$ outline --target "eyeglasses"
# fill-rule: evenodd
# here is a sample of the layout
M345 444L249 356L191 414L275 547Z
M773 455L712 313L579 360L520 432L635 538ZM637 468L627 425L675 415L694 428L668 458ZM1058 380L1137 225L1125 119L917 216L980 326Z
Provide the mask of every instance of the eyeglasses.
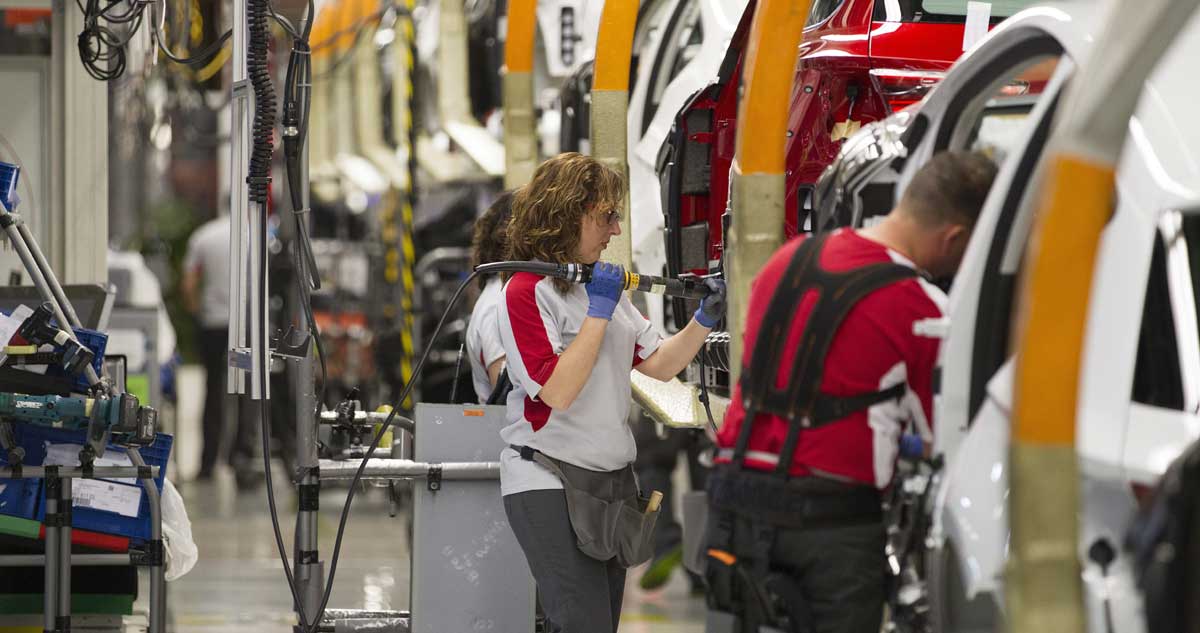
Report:
M614 225L619 224L621 217L619 209L612 209L603 214L599 219L602 225Z

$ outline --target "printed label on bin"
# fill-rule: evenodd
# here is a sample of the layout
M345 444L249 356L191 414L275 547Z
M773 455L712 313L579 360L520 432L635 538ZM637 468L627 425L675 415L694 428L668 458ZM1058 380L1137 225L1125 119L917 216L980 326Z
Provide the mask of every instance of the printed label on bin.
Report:
M56 444L46 443L45 465L79 466L80 462L78 457L82 445L74 444ZM116 466L121 467L132 467L132 463L125 453L110 449L105 451L104 455L94 460L94 467ZM135 478L106 478L105 481L114 481L135 486L139 484Z
M86 480L74 479L72 487L73 505L78 508L86 508L116 513L128 517L137 518L142 492L141 488L102 480Z

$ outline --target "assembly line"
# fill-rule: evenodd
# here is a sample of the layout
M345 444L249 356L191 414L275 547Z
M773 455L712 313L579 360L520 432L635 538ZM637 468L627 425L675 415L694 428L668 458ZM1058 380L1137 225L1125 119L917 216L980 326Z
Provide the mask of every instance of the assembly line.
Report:
M986 631L1168 633L1200 630L1200 127L1191 121L1200 24L1196 1L737 0L0 0L0 236L7 280L0 302L0 631L524 633L942 633Z

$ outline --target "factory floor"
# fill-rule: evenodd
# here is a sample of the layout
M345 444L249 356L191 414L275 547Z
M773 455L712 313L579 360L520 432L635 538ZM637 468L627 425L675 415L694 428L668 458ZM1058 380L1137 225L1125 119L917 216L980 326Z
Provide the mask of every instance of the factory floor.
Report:
M199 551L199 560L190 573L168 585L168 630L177 633L290 633L293 622L292 601L277 552L264 487L239 493L231 471L219 470L213 481L180 484ZM403 515L389 518L387 500L381 490L356 495L330 602L333 608L407 610L410 585L409 551ZM634 569L628 579L620 633L679 633L704 631L704 603L701 597L691 596L683 570L678 570L664 588L647 593L636 586L641 570ZM320 551L328 566L345 490L327 490L321 498ZM295 500L291 487L278 483L276 487L284 541L291 550ZM198 408L188 399L180 404L177 438L198 437ZM202 375L181 371L180 393L202 393ZM179 451L178 470L189 474L194 467L188 449ZM283 473L276 467L276 482L283 482Z

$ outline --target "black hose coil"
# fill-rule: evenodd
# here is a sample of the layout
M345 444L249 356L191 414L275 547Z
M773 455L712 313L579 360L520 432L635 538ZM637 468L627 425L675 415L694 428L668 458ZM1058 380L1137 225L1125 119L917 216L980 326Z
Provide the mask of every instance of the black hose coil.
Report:
M252 135L252 147L247 179L250 200L262 204L267 203L270 193L274 130L276 115L276 95L269 70L269 22L271 11L269 0L250 0L247 4L247 22L249 34L247 52L247 72L253 89L255 101Z

